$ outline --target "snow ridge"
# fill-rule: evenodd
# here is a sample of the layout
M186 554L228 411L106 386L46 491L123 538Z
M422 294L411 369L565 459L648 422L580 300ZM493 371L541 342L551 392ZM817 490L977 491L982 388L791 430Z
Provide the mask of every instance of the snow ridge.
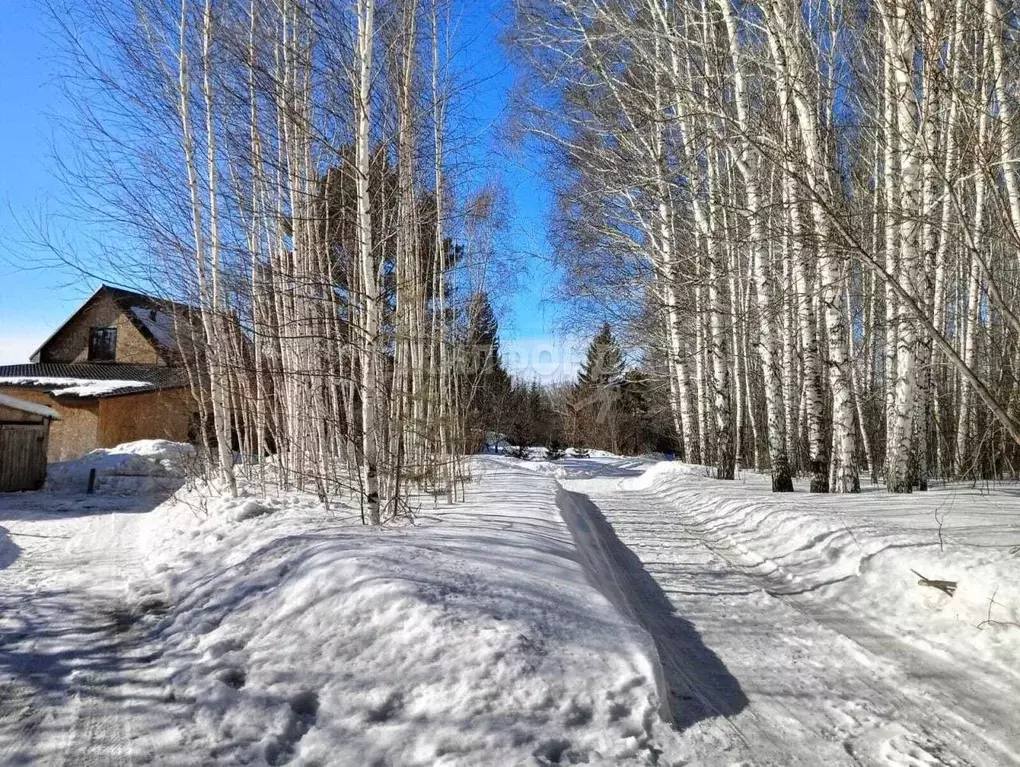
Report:
M324 524L322 508L259 501L259 513L252 513L252 498L213 504L194 538L204 544L167 566L162 586L175 606L161 629L173 698L193 701L196 720L220 763L244 763L262 758L275 765L291 759L325 763L457 764L586 761L609 764L646 763L660 727L653 666L639 630L587 583L556 503L558 487L551 479L477 462L483 484L471 491L466 505L436 510L415 528L370 531L341 521Z

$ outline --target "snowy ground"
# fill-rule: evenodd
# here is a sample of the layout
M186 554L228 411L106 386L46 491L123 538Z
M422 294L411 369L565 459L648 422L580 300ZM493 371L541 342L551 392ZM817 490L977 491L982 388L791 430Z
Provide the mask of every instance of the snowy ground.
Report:
M292 494L222 501L184 489L166 503L189 456L162 442L94 455L101 493L81 494L86 465L57 466L46 492L0 496L0 764L118 765L122 764L483 765L524 764L1020 764L1020 678L1016 669L1020 613L1020 499L1008 489L987 493L955 487L902 499L871 492L856 498L769 495L760 477L719 484L694 467L608 457L522 462L497 456L476 460L467 504L424 508L416 526L369 531L344 508L327 512L309 497ZM918 584L911 571L960 582L954 598Z
M693 467L661 463L647 471L630 470L631 477L564 480L563 485L607 561L618 572L641 621L655 637L664 668L674 723L680 731L678 758L695 763L964 765L1020 763L1020 680L1015 663L1020 642L1020 610L1020 502L1010 489L988 493L954 486L898 499L873 491L856 498L770 495L764 478L750 476L737 483L719 483ZM955 597L919 585L913 568L928 578L959 580ZM983 625L994 593L993 623Z
M424 509L416 526L378 531L362 528L351 513L326 511L302 496L206 502L183 490L176 501L160 504L159 496L77 496L53 492L0 496L0 690L0 764L455 764L650 763L671 733L659 717L654 648L648 636L589 582L557 505L557 482L532 472L480 460L466 504ZM126 479L106 485L123 494ZM142 474L135 458L129 470Z

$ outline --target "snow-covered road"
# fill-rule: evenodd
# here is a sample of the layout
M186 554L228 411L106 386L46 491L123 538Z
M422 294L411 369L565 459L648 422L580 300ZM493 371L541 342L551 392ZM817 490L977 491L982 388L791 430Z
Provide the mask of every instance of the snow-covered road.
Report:
M678 758L700 764L903 764L999 765L1018 762L1020 739L1020 690L1015 679L972 658L960 659L905 643L852 604L814 598L815 588L792 594L787 578L742 566L740 554L723 535L661 494L621 480L616 469L613 476L561 481L565 494L563 506L597 581L614 572L612 588L618 589L658 645L672 718L679 733Z
M453 505L424 503L415 526L361 527L354 508L324 509L315 496L279 491L266 498L246 490L234 500L187 488L166 503L145 494L92 496L48 492L0 495L0 765L302 765L650 764L674 736L659 718L654 648L647 635L589 583L560 510L556 482L513 465L475 464L466 502ZM124 491L127 477L103 484Z
M325 512L314 498L292 493L224 499L182 494L160 506L161 496L123 493L128 478L107 478L108 496L47 492L0 496L0 765L364 764L419 765L563 764L852 765L1000 765L1020 763L1020 676L1012 662L1020 643L1016 579L1020 500L1009 493L933 492L913 499L770 496L754 477L721 484L679 465L603 457L552 462L480 459L465 504L424 509L416 526L365 530L352 511ZM911 569L960 580L954 598L918 585ZM992 607L995 620L982 631L974 626ZM933 537L931 505L942 522Z
M162 500L160 496L110 497L33 493L0 496L0 547L5 561L0 566L0 765L122 765L138 763L129 750L129 726L158 717L155 691L138 686L136 670L147 666L154 657L154 649L145 645L144 617L131 612L126 604L126 576L140 569L141 552L135 544L144 515Z

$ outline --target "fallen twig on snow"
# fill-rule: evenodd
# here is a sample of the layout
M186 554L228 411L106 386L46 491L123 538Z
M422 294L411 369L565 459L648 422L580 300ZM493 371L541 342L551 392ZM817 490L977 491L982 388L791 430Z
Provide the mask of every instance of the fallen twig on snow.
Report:
M986 619L977 624L976 628L982 629L986 626L1007 626L1020 628L1020 623L1008 621L1003 621L995 620L991 618L992 609L994 605L1003 606L999 603L995 602L995 597L999 588L997 586L989 600L988 610Z
M945 515L939 516L939 511L937 508L934 512L934 517L938 527L937 531L938 535L940 550L944 552L944 547L943 528L945 519Z
M919 585L926 586L937 589L945 593L950 597L954 595L958 584L956 581L938 580L928 579L915 570L911 569L911 572L918 576L920 580L918 581Z

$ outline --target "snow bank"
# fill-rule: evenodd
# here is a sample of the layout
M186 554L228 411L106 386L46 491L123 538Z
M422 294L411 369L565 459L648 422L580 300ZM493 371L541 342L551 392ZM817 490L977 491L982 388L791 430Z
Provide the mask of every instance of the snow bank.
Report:
M586 451L575 447L569 447L564 450L566 457L577 458L602 458L615 459L621 457L607 451L591 449ZM548 448L544 446L529 446L524 448L527 456L527 460L536 461L541 461L546 460L548 453ZM503 438L499 444L500 449L503 453L512 450L519 450L523 446L518 446L508 443L503 435L497 435ZM583 455L578 455L580 450Z
M671 501L712 542L719 555L749 569L766 583L771 593L782 595L810 594L817 604L849 607L886 626L889 632L924 647L959 653L961 648L1011 667L1020 651L1020 500L1013 492L985 491L957 485L909 495L890 495L876 488L856 496L769 493L768 478L749 474L742 481L722 483L699 476L701 468L663 462L650 468L643 476L620 483L628 489L650 489ZM919 583L919 574L929 579L956 581L959 585L953 597Z
M183 484L188 464L194 457L194 449L191 445L160 440L140 440L111 448L94 450L77 459L49 464L45 487L46 491L80 493L86 491L90 470L96 469L95 493L102 494L128 495L174 491Z
M588 457L593 458L615 458L620 457L615 454L611 452L603 450L593 449L587 450ZM571 450L575 450L572 447Z
M555 460L547 460L547 449L543 447L530 447L529 452L529 459L524 461L508 456L493 457L492 459L507 466L525 470L560 480L586 479L616 474L620 476L626 476L645 469L649 464L648 459L641 457L623 457L604 451L591 451L587 456L578 457L574 448L567 449L565 457Z
M598 475L597 469L591 466L590 462L586 463L585 459L562 459L558 461L550 461L542 459L518 462L521 468L537 474L558 479L578 479L594 477Z
M697 477L712 478L716 476L716 471L714 467L676 462L661 461L651 466L639 476L625 480L620 485L625 489L640 490L652 488L670 478L685 477Z
M557 482L499 461L477 459L467 504L423 509L417 526L376 530L360 527L353 509L326 511L306 495L209 501L184 492L152 513L153 534L144 540L159 573L156 583L173 607L157 631L164 647L165 695L182 719L198 726L181 726L180 753L205 753L218 764L456 764L651 763L661 735L653 658L647 636L589 583L557 506ZM153 593L154 583L139 583L136 594Z

